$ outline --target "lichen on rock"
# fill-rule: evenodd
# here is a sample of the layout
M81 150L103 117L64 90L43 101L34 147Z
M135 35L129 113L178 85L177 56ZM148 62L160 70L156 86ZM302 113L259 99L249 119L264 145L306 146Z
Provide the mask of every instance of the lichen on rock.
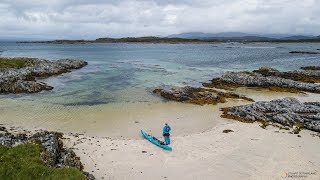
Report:
M9 59L11 58L0 58L0 62L3 61L9 62L12 61L19 61L19 66L15 66L10 64L6 66L8 68L0 68L0 93L36 93L45 90L52 90L52 87L43 82L38 82L35 78L42 78L54 75L58 75L64 73L69 72L73 69L78 69L84 67L89 63L81 60L63 59L55 61L51 61L40 59L33 58L31 63L30 58L21 58L19 59L15 58ZM10 68L11 67L18 67L20 68ZM28 61L23 64L21 64L25 61Z
M235 93L218 91L213 89L204 88L200 88L188 86L184 86L186 87L173 87L170 89L157 89L153 90L153 92L158 94L164 98L170 100L174 100L174 101L191 103L200 105L209 104L214 104L227 102L226 101L227 98L240 99L248 100L249 101L253 101L253 100L244 96L239 95Z
M264 123L278 123L285 126L293 127L299 131L303 128L318 132L320 132L320 102L307 102L303 103L294 98L285 98L268 102L266 101L258 102L248 105L236 106L227 108L223 108L223 113L222 117L226 118L233 119L243 122L254 122L256 121Z

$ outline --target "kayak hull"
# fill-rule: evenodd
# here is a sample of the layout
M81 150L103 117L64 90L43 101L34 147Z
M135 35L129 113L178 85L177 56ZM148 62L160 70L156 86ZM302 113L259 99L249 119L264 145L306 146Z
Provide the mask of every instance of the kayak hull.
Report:
M169 151L172 151L172 148L170 146L166 145L164 145L160 143L161 141L151 135L150 135L144 131L142 130L141 129L141 133L144 137L146 139L149 141L153 144L159 147Z

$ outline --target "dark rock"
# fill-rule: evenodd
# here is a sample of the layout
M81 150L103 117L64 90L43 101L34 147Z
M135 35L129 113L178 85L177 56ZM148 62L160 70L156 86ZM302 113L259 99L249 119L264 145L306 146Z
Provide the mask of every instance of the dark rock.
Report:
M83 166L80 161L80 158L74 153L75 152L69 149L67 149L62 153L63 165L66 166L71 167L75 167L79 169L79 170L83 170Z
M320 132L320 102L304 103L300 102L293 98L285 98L266 102L257 102L253 104L248 105L238 106L227 108L223 108L223 113L222 117L234 119L241 121L248 122L252 122L257 121L267 123L278 123L290 127L294 127L294 133L298 133L301 129L305 128L313 131Z
M291 51L288 53L297 54L320 54L319 52L303 51Z
M224 130L221 132L226 133L235 132L233 130L228 129Z
M226 102L226 98L242 99L250 101L254 101L252 99L230 92L225 92L217 91L212 89L200 88L186 86L184 87L174 87L168 90L164 89L155 89L153 92L158 94L164 98L170 100L172 100L180 102L185 102L202 105L205 104L213 104L222 103Z
M87 172L84 172L84 176L85 175L87 180L95 180L95 177L91 174Z
M46 151L42 152L41 157L47 166L52 167L61 166L60 163L61 154L62 148L62 143L60 139L58 138L62 136L62 134L54 132L42 131L44 132L39 132L35 134L31 137L31 139L42 144L44 147Z
M2 131L6 132L7 131L5 127L1 127L0 125L0 131Z
M320 70L320 66L304 66L306 67L301 67L301 69L306 70Z
M55 61L50 61L38 59L35 63L29 66L22 68L18 69L10 68L0 68L0 93L34 93L39 92L45 90L52 90L53 88L45 83L36 81L36 78L41 78L64 73L69 72L73 69L78 69L83 67L87 65L87 62L79 60L64 59Z

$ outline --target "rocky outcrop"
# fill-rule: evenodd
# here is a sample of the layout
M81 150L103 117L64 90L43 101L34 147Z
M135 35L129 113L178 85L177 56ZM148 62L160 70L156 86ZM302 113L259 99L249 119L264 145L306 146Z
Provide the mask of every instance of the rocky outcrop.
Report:
M205 104L213 104L222 103L226 102L226 98L241 99L247 100L249 101L253 101L252 99L230 92L224 92L213 90L214 89L199 88L187 86L185 87L173 87L170 89L155 89L153 92L158 94L164 98L170 100L172 100L180 102L185 102L202 105Z
M315 66L311 71L311 67L307 68L304 69L306 70L297 70L285 72L281 72L275 69L268 67L262 67L257 70L254 70L253 72L261 74L265 76L272 76L279 77L296 81L300 81L304 82L313 83L320 82L320 70L317 70Z
M274 76L265 76L261 74L257 73L247 72L226 72L222 77L211 82L213 87L217 81L221 84L217 85L226 84L227 87L229 85L238 87L239 86L253 87L272 88L279 88L286 89L293 92L305 91L309 92L320 93L320 85L309 83L301 82Z
M257 102L253 104L247 105L237 106L223 109L223 113L222 117L234 119L245 122L252 122L259 121L265 123L278 123L285 126L294 127L297 129L305 128L313 131L320 132L320 102L309 102L303 103L293 98L285 98L266 102Z
M12 147L16 146L20 144L32 143L36 143L40 144L44 147L44 151L40 155L41 159L47 166L52 167L58 168L65 167L75 167L81 171L83 170L83 166L81 162L79 157L75 154L73 150L63 147L63 143L61 139L63 135L57 132L50 132L46 131L38 132L33 135L29 136L25 134L18 134L14 135L14 134L8 132L5 127L0 127L0 145L6 146L8 147ZM92 175L88 173L84 173L88 179L95 179Z
M83 67L87 65L87 62L81 60L77 60L65 59L54 61L43 60L37 59L31 66L25 67L19 69L9 68L0 68L0 93L34 93L39 92L43 90L50 90L54 88L43 82L36 81L36 78L41 78L64 73L69 72L74 69L78 69Z
M320 66L304 66L306 67L301 67L301 69L306 70L320 70Z

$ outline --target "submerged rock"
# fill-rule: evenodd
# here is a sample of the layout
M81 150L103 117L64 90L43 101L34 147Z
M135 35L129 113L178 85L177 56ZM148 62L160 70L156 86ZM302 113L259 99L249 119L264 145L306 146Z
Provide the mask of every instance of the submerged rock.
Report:
M78 69L83 67L87 65L87 62L81 60L77 60L65 59L54 61L43 60L37 59L32 65L18 69L14 68L0 68L0 93L34 93L39 92L43 90L50 90L54 88L43 82L36 81L36 78L41 78L64 73L69 72L73 69Z
M320 102L309 102L303 103L293 98L285 98L266 102L257 102L253 104L247 105L238 106L227 108L223 108L223 113L222 117L234 119L245 122L252 122L259 121L264 123L277 123L281 124L285 126L294 127L294 129L298 129L305 128L313 131L320 132Z
M316 52L306 51L291 51L288 53L295 54L320 54L320 52Z
M212 89L200 88L199 88L187 86L183 87L174 87L170 89L166 90L167 89L155 89L153 92L158 94L162 96L163 98L180 102L185 102L202 105L205 104L213 104L222 103L226 102L226 98L241 99L247 100L249 101L253 101L252 99L230 92L225 92L217 91Z

